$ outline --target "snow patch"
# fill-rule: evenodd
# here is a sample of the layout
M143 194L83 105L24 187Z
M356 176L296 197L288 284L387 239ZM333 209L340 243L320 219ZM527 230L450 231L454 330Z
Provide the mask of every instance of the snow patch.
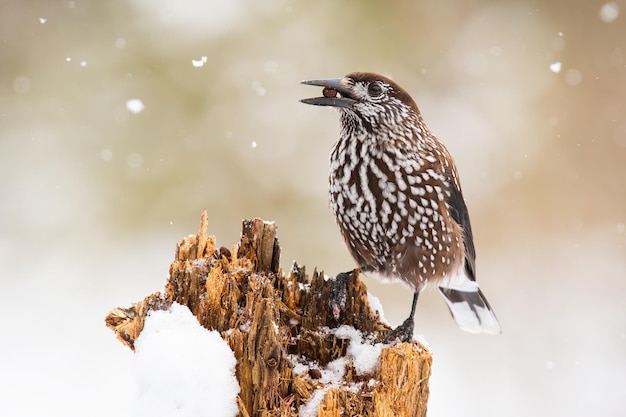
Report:
M369 292L367 294L368 302L370 306L371 311L375 314L378 313L380 321L386 324L389 324L384 315L382 304L378 298Z
M299 417L318 417L318 408L319 404L323 399L327 388L323 389L319 389L314 392L309 400L299 408Z
M351 339L347 351L347 356L351 356L353 359L353 363L358 374L371 373L376 370L378 364L378 360L382 349L388 345L380 343L373 344L366 342L364 342L362 333L351 326L344 325L334 331L335 337Z
M235 375L236 360L233 353L227 344L216 331L209 331L202 327L187 307L174 303L168 310L150 312L147 318L142 332L136 341L135 367L138 389L138 395L133 414L137 416L149 416L208 417L235 417L238 413L236 398L240 388Z
M415 340L426 349L432 352L432 350L429 344L425 338L422 334L416 334L418 335L414 335L414 340Z

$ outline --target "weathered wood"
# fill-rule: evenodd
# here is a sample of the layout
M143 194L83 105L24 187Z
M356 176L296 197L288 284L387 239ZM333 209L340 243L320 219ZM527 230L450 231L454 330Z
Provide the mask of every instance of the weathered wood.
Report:
M230 249L216 248L215 238L207 236L207 211L202 214L199 234L187 237L178 245L164 293L155 293L128 308L114 308L106 318L106 325L114 330L118 338L132 349L149 311L168 308L174 302L187 306L205 328L219 331L232 349L237 360L236 374L241 389L238 399L240 416L297 416L299 408L312 398L317 390L326 390L317 407L319 416L425 416L432 359L429 351L417 342L391 345L382 349L376 369L370 373L359 374L348 357L342 381L324 381L321 372L331 361L346 357L350 340L335 336L335 329L343 325L352 326L373 342L381 342L390 328L379 320L369 307L366 288L355 271L336 278L345 280L345 292L340 294L340 308L332 309L328 301L335 298L338 281L315 270L309 279L304 267L295 264L287 275L279 269L280 248L276 234L276 224L258 219L244 221L240 243Z

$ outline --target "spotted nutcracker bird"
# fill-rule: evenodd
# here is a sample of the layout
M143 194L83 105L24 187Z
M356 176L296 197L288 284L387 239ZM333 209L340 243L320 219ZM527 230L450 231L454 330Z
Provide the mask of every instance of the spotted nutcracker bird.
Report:
M332 151L330 161L330 204L350 253L361 270L384 280L399 280L410 287L414 293L410 314L404 323L390 333L388 339L412 340L413 320L419 293L429 284L439 288L455 321L461 329L473 333L500 333L501 329L497 319L475 280L475 252L470 221L454 161L444 145L428 129L415 102L408 93L392 80L378 74L354 72L341 79L303 80L303 84L323 87L322 97L303 99L303 103L321 106L331 106L339 110L341 126L340 136Z

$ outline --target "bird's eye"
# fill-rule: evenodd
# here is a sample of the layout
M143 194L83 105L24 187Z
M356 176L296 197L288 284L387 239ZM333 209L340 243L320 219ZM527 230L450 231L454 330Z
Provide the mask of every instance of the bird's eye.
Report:
M383 89L379 83L375 82L372 83L368 85L368 92L369 96L374 98L379 96L383 93Z

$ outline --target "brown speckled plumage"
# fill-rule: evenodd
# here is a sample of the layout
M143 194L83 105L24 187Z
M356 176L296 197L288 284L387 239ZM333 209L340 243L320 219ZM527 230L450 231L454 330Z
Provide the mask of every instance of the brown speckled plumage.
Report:
M459 326L470 332L500 333L500 328L497 320L475 281L475 252L469 216L453 159L445 147L428 129L413 99L397 84L388 78L372 73L352 73L341 79L315 80L303 83L325 87L323 97L301 100L308 104L331 106L340 110L341 134L331 153L330 172L330 202L341 231L350 252L361 269L383 279L398 279L411 287L415 294L410 317L393 335L409 340L413 329L413 316L418 293L428 284L438 286Z

